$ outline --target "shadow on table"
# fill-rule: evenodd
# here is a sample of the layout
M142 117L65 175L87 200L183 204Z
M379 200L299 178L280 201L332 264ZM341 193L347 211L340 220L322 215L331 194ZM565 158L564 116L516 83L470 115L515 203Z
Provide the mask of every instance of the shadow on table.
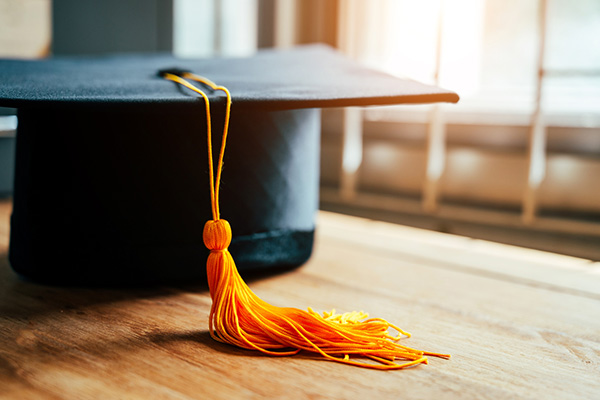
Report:
M172 285L102 287L57 286L37 283L21 277L11 269L6 253L0 253L0 317L29 318L36 315L49 313L59 310L70 310L108 303L121 302L138 299L149 299L182 293L208 293L208 286L206 281ZM261 270L241 273L248 283L277 275L284 274L295 268L285 270L269 271Z

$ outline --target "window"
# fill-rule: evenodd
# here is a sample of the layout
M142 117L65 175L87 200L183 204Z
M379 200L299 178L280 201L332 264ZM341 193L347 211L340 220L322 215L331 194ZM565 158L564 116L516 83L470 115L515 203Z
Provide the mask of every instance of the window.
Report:
M338 149L342 133L330 128L324 135L323 199L328 206L386 210L404 216L402 222L423 216L430 226L442 226L446 231L465 223L534 232L585 235L598 245L600 235L600 51L600 3L593 0L570 1L564 0L451 0L397 1L377 0L365 4L342 0L349 7L372 7L380 10L364 9L339 15L350 28L344 32L352 55L390 73L438 84L458 92L462 98L458 105L374 108L363 111L362 163L353 179L339 178L334 166L342 157ZM335 189L349 181L354 183L354 195L349 197L347 188ZM539 80L538 69L544 72Z

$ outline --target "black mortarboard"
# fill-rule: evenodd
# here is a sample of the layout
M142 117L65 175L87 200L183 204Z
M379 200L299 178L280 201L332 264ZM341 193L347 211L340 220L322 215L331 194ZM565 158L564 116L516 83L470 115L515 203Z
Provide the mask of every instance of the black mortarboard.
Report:
M202 242L203 223L211 217L208 191L204 103L196 93L161 78L161 72L192 71L230 89L233 102L227 150L221 188L221 212L234 228L234 240L230 248L240 270L301 265L311 255L318 196L320 111L322 107L358 106L459 101L455 93L367 69L323 46L308 46L285 51L267 50L249 58L229 59L184 60L165 55L127 55L86 58L56 58L40 61L0 60L0 106L18 107L17 153L9 257L14 270L27 277L51 283L108 284L204 280L207 251ZM216 144L222 127L225 102L222 93L205 90L210 97Z

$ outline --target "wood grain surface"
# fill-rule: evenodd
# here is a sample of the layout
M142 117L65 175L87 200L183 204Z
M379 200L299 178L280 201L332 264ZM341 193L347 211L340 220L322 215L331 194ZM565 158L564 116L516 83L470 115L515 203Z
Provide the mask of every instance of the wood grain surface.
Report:
M270 277L256 277L249 283L259 296L276 305L343 311L358 309L391 320L414 335L402 343L413 347L453 354L450 360L430 358L430 364L399 371L373 371L324 361L307 355L275 358L213 342L206 330L210 299L206 287L169 287L150 289L92 289L43 286L20 279L10 269L7 259L9 201L0 204L0 399L236 399L240 398L341 399L453 399L457 398L498 399L600 399L600 263L328 213L320 213L315 254L309 263L294 271Z

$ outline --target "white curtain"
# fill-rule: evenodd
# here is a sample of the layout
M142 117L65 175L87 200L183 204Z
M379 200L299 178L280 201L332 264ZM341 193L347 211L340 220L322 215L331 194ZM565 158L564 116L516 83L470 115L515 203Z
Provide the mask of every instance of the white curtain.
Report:
M255 52L257 48L258 0L174 0L174 55L181 57L241 56L246 56Z

